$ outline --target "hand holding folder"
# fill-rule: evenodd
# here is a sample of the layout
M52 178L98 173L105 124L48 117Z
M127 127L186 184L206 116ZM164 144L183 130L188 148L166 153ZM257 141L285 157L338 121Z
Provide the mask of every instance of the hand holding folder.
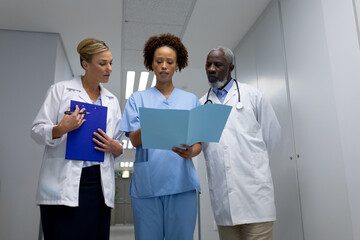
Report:
M65 159L72 160L93 161L104 162L104 152L98 151L93 148L97 145L92 141L93 136L93 132L97 132L98 127L99 128L106 132L107 107L102 106L98 105L80 102L71 100L70 105L70 110L74 111L76 104L81 108L85 108L87 113L83 118L87 120L77 129L68 133L67 137L67 141Z

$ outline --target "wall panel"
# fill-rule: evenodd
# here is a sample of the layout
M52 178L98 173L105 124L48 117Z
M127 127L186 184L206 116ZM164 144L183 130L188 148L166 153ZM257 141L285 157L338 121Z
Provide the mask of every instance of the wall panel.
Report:
M0 131L3 136L0 141L0 239L12 240L25 239L37 239L39 231L39 209L35 204L35 196L44 147L36 144L30 137L31 125L45 97L46 91L54 81L56 65L56 58L59 35L55 34L40 33L0 30L0 76L1 80L0 97L0 109L1 113L0 124Z
M283 49L281 26L278 3L272 3L262 15L243 40L235 50L236 60L236 73L238 80L259 88L271 102L276 113L282 128L282 138L276 149L272 155L270 160L275 190L275 199L277 210L277 220L274 227L274 239L303 239L300 199L299 192L297 174L296 157L294 145L290 106L288 99L287 79L284 47Z
M297 152L300 156L298 163L300 191L302 206L305 239L352 239L352 231L345 171L343 162L338 117L335 106L334 89L326 35L324 25L322 0L304 1L298 1L282 0L281 4L282 16L284 27L284 34L290 94L294 127L294 135ZM333 17L341 16L341 12L337 12ZM343 43L338 42L339 46Z

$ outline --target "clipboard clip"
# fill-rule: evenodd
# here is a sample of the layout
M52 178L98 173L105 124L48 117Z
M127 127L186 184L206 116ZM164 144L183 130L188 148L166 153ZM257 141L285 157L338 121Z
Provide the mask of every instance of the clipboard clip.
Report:
M74 112L72 111L65 111L64 114L69 115L70 115ZM85 114L90 114L90 112L79 112L79 114L84 114L87 115Z

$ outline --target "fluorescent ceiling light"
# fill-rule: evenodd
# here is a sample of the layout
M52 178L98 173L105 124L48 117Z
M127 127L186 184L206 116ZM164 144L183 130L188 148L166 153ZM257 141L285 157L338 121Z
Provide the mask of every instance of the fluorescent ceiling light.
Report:
M130 176L130 172L128 170L124 170L123 172L122 170L122 178L129 178Z
M133 147L133 146L130 140L128 142L128 149L132 149Z
M154 87L156 83L156 75L154 74L153 80L151 86L152 87Z
M148 79L149 73L150 72L141 72L139 84L138 89L138 91L141 91L146 89Z
M135 75L135 71L129 71L127 72L126 85L126 90L125 99L128 99L133 92L134 87Z
M128 146L127 142L128 144L128 140L122 140L124 150L125 148L126 150Z

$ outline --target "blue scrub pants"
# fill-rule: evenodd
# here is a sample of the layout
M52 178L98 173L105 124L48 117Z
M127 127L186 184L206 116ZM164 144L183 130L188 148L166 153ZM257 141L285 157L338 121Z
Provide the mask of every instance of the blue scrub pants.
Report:
M197 209L197 199L196 190L191 191L178 194L149 198L136 198L132 197L131 200L133 212L135 232L135 240L162 240L166 237L166 240L192 240L196 223Z

